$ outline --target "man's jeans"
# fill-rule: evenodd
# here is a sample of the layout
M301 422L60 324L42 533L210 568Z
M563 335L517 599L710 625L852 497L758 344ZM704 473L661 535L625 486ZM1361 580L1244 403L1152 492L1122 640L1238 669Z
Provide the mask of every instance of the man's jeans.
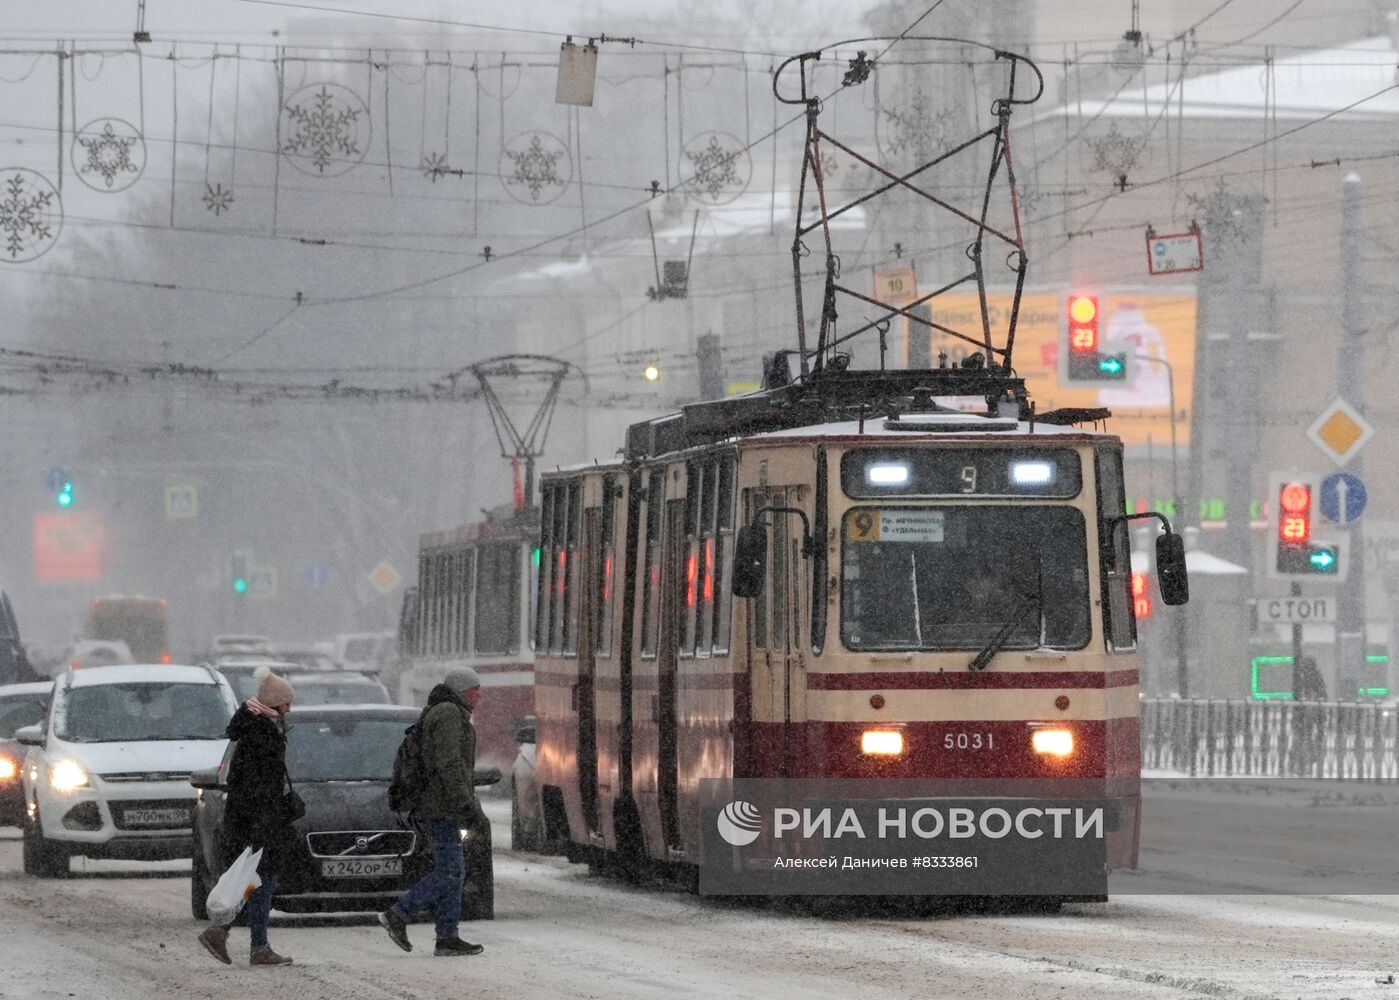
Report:
M392 908L399 917L408 922L417 913L431 907L435 910L436 936L439 940L457 938L460 921L465 870L460 828L456 821L448 819L434 819L424 823L434 857L434 869L403 895Z

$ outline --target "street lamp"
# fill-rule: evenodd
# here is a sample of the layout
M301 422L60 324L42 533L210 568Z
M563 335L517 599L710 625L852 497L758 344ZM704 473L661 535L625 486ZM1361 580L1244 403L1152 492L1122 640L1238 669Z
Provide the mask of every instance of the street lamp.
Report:
M1135 360L1152 362L1165 367L1168 377L1168 399L1170 412L1172 513L1176 518L1184 518L1183 503L1180 492L1178 474L1177 417L1174 388L1174 373L1171 364L1164 358L1148 354L1132 354ZM1182 608L1174 614L1179 696L1183 699L1188 696L1188 661L1186 619L1187 612Z

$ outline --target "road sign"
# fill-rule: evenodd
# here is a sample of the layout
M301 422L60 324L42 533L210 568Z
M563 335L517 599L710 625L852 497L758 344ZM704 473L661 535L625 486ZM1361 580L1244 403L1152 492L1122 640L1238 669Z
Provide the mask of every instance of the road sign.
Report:
M1306 433L1316 446L1340 465L1344 465L1360 451L1374 433L1374 429L1362 415L1343 399L1338 398L1325 408Z
M910 266L881 269L876 270L874 274L874 291L875 297L882 300L917 298L917 280L914 268Z
M1281 596L1277 597L1260 597L1256 599L1258 625L1325 623L1336 621L1336 599L1331 596L1317 597Z
M175 484L165 486L164 500L167 519L193 519L197 517L199 508L198 497L198 487L192 484Z
M103 559L106 538L104 519L97 513L64 511L34 514L33 554L37 580L41 582L80 580L100 580L103 575Z
M1319 498L1322 515L1328 520L1344 526L1360 517L1367 505L1367 492L1363 482L1359 477L1349 473L1336 473L1325 478L1320 485Z
M380 563L368 576L369 580L381 594L388 595L401 581L401 577L397 570L386 560Z
M1149 273L1157 275L1203 270L1203 261L1201 235L1198 230L1183 233L1159 235L1148 229L1146 239Z
M279 590L278 568L271 566L254 566L249 568L248 577L248 596L255 598L268 599L277 597Z

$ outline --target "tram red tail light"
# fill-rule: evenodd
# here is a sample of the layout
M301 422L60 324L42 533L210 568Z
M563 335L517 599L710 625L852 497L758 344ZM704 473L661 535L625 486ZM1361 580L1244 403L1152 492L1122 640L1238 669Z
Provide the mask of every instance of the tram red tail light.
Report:
M1057 729L1041 728L1035 730L1032 735L1032 747L1035 753L1058 757L1066 757L1072 755L1074 748L1073 732L1066 729Z
M904 751L904 740L902 732L895 730L865 730L861 735L861 750L863 754L873 756L895 756L902 755Z

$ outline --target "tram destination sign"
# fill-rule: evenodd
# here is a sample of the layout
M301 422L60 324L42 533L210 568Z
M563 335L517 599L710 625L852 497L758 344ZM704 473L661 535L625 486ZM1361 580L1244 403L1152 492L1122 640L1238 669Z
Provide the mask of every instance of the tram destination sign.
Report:
M1256 599L1258 625L1330 623L1336 620L1336 602L1334 596L1287 596L1265 597L1261 596Z

